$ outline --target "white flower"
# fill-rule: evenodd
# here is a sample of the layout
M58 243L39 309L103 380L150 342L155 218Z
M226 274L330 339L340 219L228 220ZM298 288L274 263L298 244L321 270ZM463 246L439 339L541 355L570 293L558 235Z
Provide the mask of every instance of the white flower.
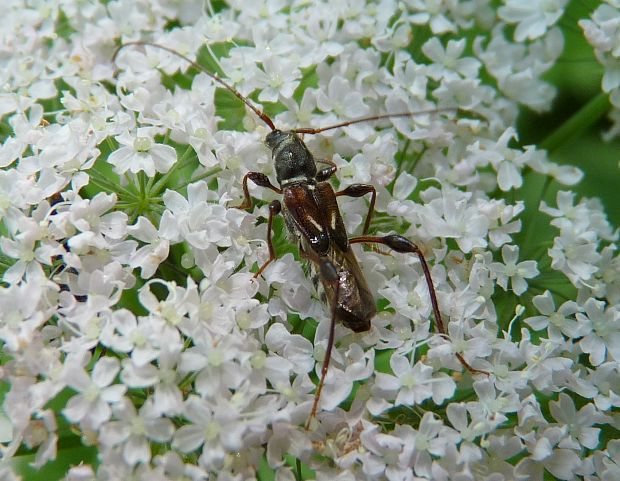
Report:
M471 201L471 194L459 191L452 188L445 188L441 191L431 188L423 193L428 203L423 206L419 214L422 220L422 227L429 237L441 237L454 238L462 251L468 253L475 247L484 247L488 244L485 238L488 232L489 220L481 214Z
M278 323L274 323L266 334L265 341L270 351L277 353L281 353L284 358L292 363L294 372L301 374L309 372L314 368L313 347L311 343L301 335L294 334L290 334L282 324Z
M374 387L378 394L389 399L394 399L395 405L411 405L419 404L426 399L432 397L435 403L440 403L452 396L456 387L454 382L450 377L440 374L433 377L433 368L420 362L413 364L405 357L395 353L390 359L390 366L395 375L377 373Z
M451 31L456 31L456 26L451 20L447 14L449 10L448 2L444 2L440 0L409 0L405 3L414 13L409 16L409 20L415 24L429 24L433 34L439 34Z
M447 46L444 48L437 37L433 37L426 41L422 47L424 54L435 63L428 66L428 75L434 79L438 80L443 77L448 78L457 74L467 78L473 78L477 76L480 67L480 63L477 59L470 57L460 58L464 51L466 44L465 39L448 41Z
M145 403L138 413L129 399L125 398L112 409L117 420L107 422L101 427L99 439L104 446L108 449L118 445L122 446L123 458L130 466L139 463L148 463L151 457L151 451L148 441L152 440L161 443L169 441L174 431L174 426L170 420L159 416L152 408L152 402Z
M459 442L460 438L457 432L448 427L432 412L426 412L420 421L418 429L416 430L407 425L402 425L395 431L402 438L405 445L403 451L400 462L412 467L417 475L431 480L433 473L433 457L440 458L444 455L448 447L455 445Z
M163 173L168 172L177 159L176 152L171 146L154 142L152 133L145 129L138 129L135 135L126 132L116 137L116 140L123 146L110 154L107 161L115 167L115 171L119 174L123 174L128 171L134 174L143 171L147 176L151 177L155 176L156 172Z
M620 28L620 23L618 15L620 13L617 5L612 5L610 1L598 6L591 16L591 20L580 20L578 23L582 28L587 39L596 49L602 52L609 53L616 57L620 57L620 42L617 35Z
M158 232L149 220L141 216L134 226L128 226L128 233L137 239L148 244L138 249L131 257L130 262L131 267L139 267L141 270L141 278L146 279L151 277L162 262L168 257L169 249L169 240L161 238Z
M176 369L179 359L179 347L163 345L158 357L158 366L148 364L141 366L136 366L129 359L125 360L121 374L121 379L126 386L132 388L154 387L153 402L153 409L162 414L171 414L175 415L181 412L183 407L183 397L179 385L179 375Z
M242 437L246 428L243 422L236 419L237 413L226 405L216 406L196 396L190 396L185 403L183 415L190 423L179 428L174 435L172 442L173 447L183 452L189 453L201 447L202 449L199 461L201 465L207 469L216 470L221 467L227 450L231 452L235 452L242 448Z
M503 24L498 24L492 29L490 41L485 45L487 38L479 36L474 43L474 51L483 62L487 71L497 79L501 91L509 98L523 103L536 110L544 110L549 106L553 98L555 89L541 80L541 75L552 66L563 50L563 36L559 29L555 28L551 30L542 38L535 40L532 44L512 43L506 38Z
M369 108L365 105L361 94L357 92L345 78L338 76L333 76L330 81L325 92L319 91L317 94L317 106L324 112L333 112L341 118L354 118L363 116L369 114Z
M47 304L46 295L52 295L55 290L32 278L29 282L23 282L0 289L0 337L7 352L18 352L29 345L37 335L38 330L53 313Z
M131 358L135 365L142 366L156 358L158 354L157 343L159 336L159 328L147 317L143 317L138 320L130 310L122 309L112 313L110 317L110 321L105 325L100 337L101 342L115 351L121 353L131 353Z
M608 140L618 135L619 122L620 88L620 35L620 7L616 2L608 1L598 6L591 16L591 20L582 20L578 22L590 44L594 46L597 59L602 64L604 71L601 87L604 92L610 93L610 100L614 108L609 116L613 124L609 131L603 137Z
M236 217L244 214L227 208L223 205L209 202L213 194L204 182L198 182L188 185L188 198L186 199L179 193L169 190L164 194L164 204L169 210L165 211L161 221L162 229L161 236L172 241L186 240L198 249L205 249L214 244L227 247L231 244L232 224Z
M606 307L604 302L589 298L583 306L585 313L576 313L577 320L584 325L585 334L579 343L583 351L590 354L589 359L592 364L596 366L605 361L607 356L616 361L620 361L620 311L617 306Z
M560 447L566 435L566 429L561 427L551 426L539 430L535 437L525 443L527 448L530 453L529 457L524 459L517 468L517 473L534 477L541 477L543 469L547 470L556 477L562 480L570 480L574 479L575 472L581 467L582 461L577 453L573 450Z
M18 226L18 230L12 234L11 238L0 236L0 246L4 254L16 260L3 274L4 281L13 284L20 282L23 278L35 280L46 278L41 265L51 265L53 255L62 255L65 251L58 243L51 240L52 235L46 218L50 208L49 204L45 202L32 213L32 217L21 217Z
M548 328L549 336L553 337L558 335L558 331L570 338L577 338L582 336L584 331L584 326L574 318L575 314L581 311L579 305L573 301L566 301L556 310L554 301L552 295L549 291L545 291L542 295L534 296L533 301L534 305L542 315L531 317L524 319L533 329L540 330Z
M497 278L497 282L504 290L508 290L508 281L510 281L513 292L519 296L527 290L527 283L525 279L534 278L540 274L535 261L531 260L522 262L517 264L519 250L519 246L504 245L502 248L502 256L504 264L495 262L490 265L491 269Z
M593 449L599 444L599 436L601 429L593 427L594 424L603 424L611 420L597 411L596 407L592 404L587 404L577 412L573 400L565 393L560 393L558 402L550 402L550 411L556 421L563 425L568 427L568 438L561 441L559 446L575 449L581 449L582 446L589 449Z
M107 212L114 208L117 199L115 194L107 194L100 192L91 199L75 198L69 210L69 221L80 232L69 239L69 245L73 253L81 254L83 250L93 247L104 249L114 245L116 241L122 239L126 233L127 215L119 211Z
M452 369L465 369L457 358L456 354L463 356L469 362L478 358L482 358L487 356L493 351L490 342L493 335L486 330L482 324L475 326L470 323L455 320L448 323L448 336L449 340L436 336L436 340L442 341L428 351L429 360L434 360L438 359L440 362L435 361L435 366L448 366Z
M404 448L405 441L399 437L393 435L380 433L377 426L369 423L365 423L364 429L360 435L360 440L365 450L362 456L362 469L365 475L371 478L375 478L384 475L389 481L398 481L406 479L404 475L410 469L405 460L401 460L401 454Z
M563 230L559 236L555 237L553 245L548 251L549 256L552 260L551 267L564 273L571 281L575 286L580 287L588 282L597 271L598 269L597 265L600 260L600 255L597 251L597 244L593 236L587 233L582 235L577 232L570 230Z
M611 440L607 445L606 454L608 455L602 459L602 463L603 467L601 471L603 481L612 481L616 479L620 476L620 440Z
M86 428L96 430L106 421L110 418L112 411L110 404L119 403L128 386L113 383L120 368L118 359L109 357L103 357L94 366L91 378L75 359L69 358L64 367L64 378L67 385L78 392L68 401L63 413L70 422L80 423Z
M506 0L505 5L499 8L498 11L499 17L510 23L517 23L517 27L514 33L514 37L516 41L520 42L526 39L532 40L545 34L548 27L556 23L563 13L563 9L568 0Z
M487 479L492 478L493 475L499 475L504 477L504 479L521 479L516 472L514 465L509 462L510 459L522 452L523 448L522 443L518 437L503 434L498 436L489 436L487 439L487 446L480 461L474 464L474 469Z
M38 414L38 419L32 420L24 433L24 442L29 449L37 448L35 460L31 465L34 469L39 469L48 462L57 459L57 445L58 439L56 418L52 410L46 409Z
M373 43L380 52L394 52L406 47L411 42L411 27L407 24L401 24L394 29L386 30L382 36L378 36L373 39Z
M530 340L530 332L526 329L522 329L521 332L522 339L519 346L526 363L526 368L522 369L522 376L526 376L530 382L538 389L550 389L553 384L553 378L554 374L561 375L568 375L573 362L570 358L564 356L563 348L566 347L561 339L543 339L540 345L533 344Z
M286 99L290 99L299 84L299 78L301 74L295 62L285 57L274 55L262 61L265 74L257 78L258 85L257 86L261 91L258 98L262 102L272 102L276 101L281 97Z
M469 414L465 405L461 403L452 403L447 407L446 414L448 419L453 428L458 432L463 441L472 443L477 437L486 435L494 426L495 423L488 420L483 417L474 417ZM470 449L476 450L476 447L470 445Z

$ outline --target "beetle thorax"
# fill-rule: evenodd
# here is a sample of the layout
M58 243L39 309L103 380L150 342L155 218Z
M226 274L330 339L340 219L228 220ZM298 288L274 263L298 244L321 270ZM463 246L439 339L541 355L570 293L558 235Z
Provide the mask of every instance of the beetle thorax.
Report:
M312 155L298 135L292 132L286 132L275 130L267 134L266 141L267 145L271 148L276 171L276 177L279 184L282 185L295 181L309 181L315 178L317 171L316 165Z

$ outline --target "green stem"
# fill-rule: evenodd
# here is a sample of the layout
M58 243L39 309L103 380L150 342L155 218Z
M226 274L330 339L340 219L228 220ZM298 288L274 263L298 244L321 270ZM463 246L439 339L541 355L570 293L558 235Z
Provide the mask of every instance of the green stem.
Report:
M129 171L126 171L123 175L125 179L128 191L134 193L136 198L136 199L140 199L141 195L139 189L137 185L138 180L135 174L131 175Z
M173 173L179 169L183 165L186 158L193 150L193 149L189 144L185 151L180 158L176 161L168 172L154 184L151 195L157 195L163 190Z
M147 180L146 181L146 176L143 172L139 172L138 175L138 179L140 198L144 200L145 194L145 188Z
M302 470L301 461L298 459L296 459L296 481L302 481L303 479L302 474Z
M218 166L213 168L198 175L194 177L193 177L187 182L178 186L179 188L183 188L190 184L190 183L194 183L204 179L212 176L222 171L222 168Z
M610 107L609 98L606 93L602 92L591 100L576 113L540 143L540 148L547 150L548 152L552 152L562 146L576 139L593 125L608 112Z
M109 179L109 175L103 172L97 167L92 167L88 172L91 179L95 179L99 182L99 186L105 185L110 192L115 192L120 193L122 192L127 195L130 195L130 192L122 186L121 186L119 182L115 182Z
M98 175L90 175L90 181L91 183L105 192L123 194L130 198L134 197L133 193L132 193L118 184L113 183Z

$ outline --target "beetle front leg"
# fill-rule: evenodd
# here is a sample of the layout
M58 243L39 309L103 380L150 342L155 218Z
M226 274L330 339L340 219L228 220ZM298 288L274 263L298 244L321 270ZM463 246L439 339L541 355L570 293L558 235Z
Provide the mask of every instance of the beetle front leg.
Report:
M375 187L369 184L353 184L338 192L337 191L336 196L362 197L368 193L371 193L371 199L362 234L365 235L368 233L374 211L377 193Z
M428 264L420 248L414 243L402 236L398 235L376 236L364 236L366 235L349 239L349 244L360 243L376 243L385 245L395 251L401 253L411 253L416 254L420 261L431 299L432 310L434 315L439 333L446 337L449 337L441 315L434 285ZM475 373L484 374L488 376L488 372L474 368L468 363L460 353L455 353L455 355L462 365L473 374Z
M319 163L327 164L329 167L324 168L317 172L314 179L318 182L322 182L326 181L334 175L338 168L336 164L330 160L324 159L317 159L316 162Z
M252 206L252 201L249 193L248 184L248 179L254 181L252 182L261 187L265 187L270 189L279 194L281 194L282 190L271 183L269 179L265 174L258 172L251 172L246 173L243 179L242 184L244 196L244 199L241 205L234 207L239 209L246 210L250 209Z
M273 217L281 212L281 203L277 200L273 200L269 205L269 214L267 226L268 231L267 236L267 242L269 253L269 258L259 269L254 275L255 279L259 277L264 271L268 266L271 263L277 258L273 245L272 238L272 229Z

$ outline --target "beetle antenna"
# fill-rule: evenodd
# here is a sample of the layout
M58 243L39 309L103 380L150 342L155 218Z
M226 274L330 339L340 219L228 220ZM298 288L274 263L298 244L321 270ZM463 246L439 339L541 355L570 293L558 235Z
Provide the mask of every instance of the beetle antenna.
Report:
M145 41L133 41L122 44L117 48L112 57L112 61L113 63L121 50L129 46L148 46L164 50L184 60L194 68L204 73L232 93L253 111L273 132L277 129L270 117L252 103L237 90L216 74L209 71L195 61L171 48L156 43Z
M299 134L317 134L325 131L348 126L359 123L375 121L392 118L403 117L413 117L422 115L433 114L444 112L456 112L463 109L456 107L447 107L445 108L431 109L414 112L407 112L391 113L357 118L321 128L300 128L291 130L291 132Z

